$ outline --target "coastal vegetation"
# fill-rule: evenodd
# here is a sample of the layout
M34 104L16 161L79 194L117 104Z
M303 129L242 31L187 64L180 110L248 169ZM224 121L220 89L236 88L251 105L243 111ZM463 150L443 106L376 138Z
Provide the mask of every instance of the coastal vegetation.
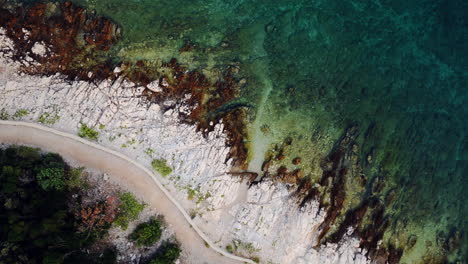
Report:
M301 207L313 200L319 200L327 216L319 235L319 244L338 243L351 228L362 242L361 247L373 258L387 260L391 263L416 261L427 264L426 259L447 258L446 262L464 262L468 256L466 218L467 207L462 195L467 186L466 176L466 102L465 93L466 45L459 45L466 34L466 0L420 2L403 8L398 1L359 4L355 1L274 1L267 5L261 1L208 1L212 4L200 5L195 1L181 5L181 0L169 5L162 1L100 1L74 0L74 2L97 12L86 12L70 3L3 8L0 19L7 35L15 42L15 58L24 59L33 45L24 45L25 37L21 27L32 30L27 42L46 41L53 59L42 58L41 65L29 71L49 76L60 72L72 80L100 81L106 78L116 78L112 67L123 64L128 69L137 68L119 74L138 84L146 84L154 80L165 80L169 86L155 98L185 99L194 110L191 115L200 131L208 131L208 124L219 121L222 116L231 149L230 157L240 166L245 159L248 146L252 167L275 180L296 186L302 200ZM249 101L249 115L233 107L239 95ZM208 82L202 73L211 72L220 79L214 84ZM121 58L105 56L108 49L120 54ZM152 61L161 62L161 70L153 70ZM57 178L45 173L43 179L54 182ZM241 123L250 122L248 134ZM10 115L1 111L0 120ZM112 19L97 18L99 14ZM300 167L296 156L303 160Z
M92 140L97 140L99 136L99 132L95 130L90 127L89 127L85 124L82 123L80 127L78 135L83 138L86 138Z
M228 253L240 256L248 257L249 258L256 263L260 263L260 258L255 254L260 251L258 248L254 247L252 243L244 242L240 240L234 240L233 239L232 244L228 244L224 247Z
M123 229L127 229L130 222L136 220L143 209L144 209L145 205L141 203L136 199L134 195L129 192L125 192L119 195L121 203L119 207L119 214L115 220L115 224Z
M7 120L11 117L10 116L7 111L3 108L0 111L0 120Z
M29 111L25 109L21 109L17 110L13 116L13 119L16 120L20 119L25 116L29 114Z
M64 172L63 168L57 167L58 168L52 167L47 167L49 168L45 168L41 169L37 175L37 179L40 186L45 190L50 190L54 189L59 191L63 189L65 184L64 177Z
M160 221L153 218L154 219L151 219L147 222L139 224L135 229L130 236L131 239L135 242L138 247L146 246L150 246L158 242L161 237L162 233L162 229L161 228L162 224Z
M94 242L102 238L103 233L95 233L91 235L81 232L78 227L84 223L73 213L79 205L80 201L75 202L77 207L70 202L71 195L78 194L74 181L69 181L73 175L73 171L58 154L42 153L36 148L12 146L5 149L0 149L0 203L4 206L0 206L0 263L114 263L115 259L114 249L105 247L101 252L93 252L88 253L84 250L90 249Z
M172 168L167 165L165 159L153 159L152 163L151 164L154 170L156 171L164 177L165 177L171 173L172 173Z
M51 113L45 112L46 113L42 113L37 120L37 122L44 124L52 125L56 123L60 118L60 116L59 115L55 113Z
M75 168L68 165L59 154L45 153L36 148L21 146L12 146L0 149L0 263L52 263L56 264L67 263L93 263L108 264L117 263L118 252L112 242L108 240L108 233L112 226L127 228L130 222L137 219L144 207L130 192L124 192L117 194L109 193L101 196L96 182L90 182L83 167ZM161 239L164 226L161 221L152 218L148 222L138 225L129 237L139 246L154 246ZM167 240L151 255L143 256L147 263L172 263L181 255L178 244Z
M181 250L178 244L170 242L167 242L162 245L160 249L153 257L150 261L149 264L171 264L175 262L179 257L181 252Z

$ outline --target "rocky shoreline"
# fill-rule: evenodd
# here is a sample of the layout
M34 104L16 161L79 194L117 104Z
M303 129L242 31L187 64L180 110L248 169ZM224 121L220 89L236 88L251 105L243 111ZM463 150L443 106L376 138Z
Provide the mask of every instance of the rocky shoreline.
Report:
M347 237L338 244L323 245L323 249L316 249L311 241L322 218L316 216L319 212L317 203L313 203L301 209L297 206L289 206L296 203L296 199L290 196L295 192L282 183L266 181L249 186L250 182L239 177L231 175L233 161L229 155L228 139L221 123L214 126L214 130L205 136L197 130L196 126L180 122L178 112L166 109L140 96L145 87L135 88L134 84L125 80L113 81L106 81L96 84L85 81L69 81L64 75L44 76L33 76L20 73L21 64L2 57L1 82L2 92L0 99L4 113L9 113L13 116L19 109L27 109L28 114L22 116L21 120L36 122L45 114L57 117L56 120L44 120L47 125L68 132L77 134L81 122L96 128L101 126L99 143L133 157L141 163L150 166L152 157L164 158L175 171L165 179L162 179L168 189L175 195L204 231L222 247L235 247L235 253L265 262L278 260L282 263L319 261L325 263L334 263L337 259L345 263L368 263L364 252L357 248L357 238ZM3 30L2 51L13 45L10 40L6 39ZM195 196L188 199L191 193Z
M237 254L264 262L293 263L387 263L399 263L403 249L381 242L389 223L384 215L385 208L394 200L391 192L381 201L375 194L380 182L367 184L362 176L364 168L357 154L356 129L352 125L336 143L332 151L321 163L322 175L319 184L313 184L303 174L300 168L292 171L274 165L274 161L284 159L281 150L267 158L260 175L247 171L248 150L245 122L249 106L236 100L242 85L236 65L231 65L214 77L182 66L175 59L168 62L139 61L135 62L113 61L110 48L121 37L119 27L109 20L95 15L68 2L61 4L41 4L0 9L0 49L2 53L0 72L0 100L4 113L12 117L21 109L29 112L19 118L37 123L43 115L58 117L44 120L46 125L76 134L81 123L99 130L99 143L130 156L149 167L153 158L164 159L173 170L172 174L162 180L206 233L221 245ZM363 203L354 204L349 197L360 190L368 194ZM300 157L296 157L293 162L300 164Z

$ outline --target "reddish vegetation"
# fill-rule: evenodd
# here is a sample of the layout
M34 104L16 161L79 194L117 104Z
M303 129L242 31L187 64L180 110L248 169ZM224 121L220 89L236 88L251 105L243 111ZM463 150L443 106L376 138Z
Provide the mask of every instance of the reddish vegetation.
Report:
M355 142L358 135L356 126L351 126L345 133L345 134L337 143L330 154L324 160L322 164L323 174L319 183L322 186L330 186L330 204L326 206L326 218L320 227L321 231L318 238L319 244L329 242L338 243L347 231L350 226L355 228L354 234L361 238L360 247L366 249L370 257L379 263L398 263L402 253L402 249L397 249L390 245L378 247L378 243L383 237L385 231L389 224L385 216L385 206L378 198L370 196L366 199L357 207L348 211L343 216L344 210L344 202L346 195L344 186L346 177L355 175L348 175L353 163L352 160ZM308 189L303 186L299 185L298 189L298 193L304 190L307 194L302 198L301 205L302 207L307 201L316 197L323 199L315 188ZM332 225L338 225L333 233L329 234L330 229ZM383 187L377 180L371 185L376 185L379 189ZM364 226L363 221L368 218L368 224ZM339 218L343 219L340 223L336 223Z
M292 184L298 184L304 176L303 173L304 172L300 169L296 169L291 172L288 171L286 167L282 166L279 168L278 169L276 175L277 178L283 182L289 183Z
M103 228L107 225L112 223L115 219L118 212L118 203L116 197L110 197L104 202L100 202L90 206L82 207L75 212L75 216L80 224L79 229L82 232L88 232L99 229Z
M235 110L226 114L222 119L225 126L225 131L228 137L228 146L230 146L230 157L236 158L234 165L240 168L245 170L247 166L246 162L248 153L247 147L244 142L244 139L247 134L246 128L244 122L246 115L246 109L239 108Z
M63 74L72 80L100 81L106 79L124 78L138 85L146 86L156 80L163 91L155 92L148 89L143 93L150 100L157 103L172 99L177 103L167 108L176 108L181 104L188 104L191 108L190 114L179 113L185 122L196 124L199 130L206 134L215 127L212 126L222 119L231 149L230 156L240 170L246 170L247 148L244 142L246 132L244 121L246 117L246 111L243 105L226 107L238 97L239 89L235 68L229 67L223 71L218 81L211 83L200 71L189 71L174 59L161 66L170 70L161 76L149 61L123 62L112 65L108 52L119 37L117 26L108 19L88 14L84 9L68 3L57 4L57 8L51 13L46 4L41 3L26 7L19 7L14 10L0 9L0 26L6 29L7 36L13 40L15 45L13 59L22 62L24 66L23 70L29 73L52 75L58 72ZM349 161L354 143L357 136L357 127L350 127L322 164L323 174L319 184L324 187L329 185L330 204L326 206L326 220L322 223L319 238L320 243L340 241L349 226L357 227L355 232L361 239L361 247L368 249L369 255L379 262L397 263L403 252L390 246L377 249L377 245L388 225L384 212L384 204L371 198L356 208L343 215L343 206L346 195L344 185L350 169ZM304 176L301 168L289 172L286 167L280 167L272 177L278 180L297 185L297 193L302 207L312 199L319 198L323 207L323 194ZM79 209L75 216L80 219L84 231L100 227L113 220L117 208L114 202L108 201ZM283 148L289 146L293 140L287 138L277 155L267 158L261 170L268 176L271 163L275 160L280 161L285 159ZM30 52L36 42L43 42L50 49L44 57ZM327 236L331 227L339 217L345 218L334 233ZM256 173L232 173L248 178L252 183L257 177ZM185 52L195 49L196 45L188 42L179 52ZM25 61L28 56L41 64L34 67ZM386 206L394 200L394 193L389 193L386 199ZM113 70L117 64L122 68L122 72L114 75ZM292 160L292 165L300 165L301 159L297 157ZM369 225L363 226L363 221L366 217L370 218ZM28 36L22 29L29 31Z
M234 158L235 162L235 166L242 170L246 170L247 148L244 143L244 139L247 133L244 121L246 117L245 110L242 105L227 109L223 109L226 104L236 99L238 95L238 83L234 76L235 71L231 68L226 69L222 74L222 78L213 84L201 73L197 71L189 71L178 63L174 58L168 63L161 66L171 69L170 75L166 75L159 78L159 85L163 90L159 92L146 91L146 93L153 101L160 102L169 98L173 99L179 103L188 104L192 109L189 115L180 112L181 117L187 122L196 123L199 130L206 134L212 131L214 127L211 123L216 124L220 119L223 122L228 139L227 145L230 147L230 154L228 158ZM146 86L149 82L151 73L140 71L129 76L130 80ZM187 95L191 96L186 100L183 98Z
M375 197L371 196L366 199L357 207L346 211L344 204L346 198L345 185L347 177L359 177L355 170L360 168L360 163L357 154L356 138L358 137L358 126L351 126L337 142L329 155L323 159L321 165L323 172L318 184L324 188L320 190L313 186L311 181L308 177L304 177L301 168L290 171L284 166L280 166L275 172L270 173L273 162L284 160L287 147L291 144L291 139L287 139L284 143L274 149L276 154L270 153L267 157L262 167L265 176L269 176L279 181L297 185L295 194L299 201L299 206L303 208L310 200L318 199L321 205L326 211L325 220L321 223L317 246L328 242L337 243L342 239L349 227L355 227L354 235L360 238L360 247L366 249L370 257L380 263L398 263L402 253L402 249L397 249L390 245L378 247L378 242L382 240L383 235L389 224L385 216L385 206L390 204L394 197L394 192L389 192L385 204ZM384 186L382 182L377 179L369 186L378 194ZM292 164L298 166L301 162L301 157L292 158ZM362 188L364 188L365 180L360 177ZM328 193L330 202L323 201ZM331 234L330 230L333 226L337 226ZM365 220L369 223L364 225Z
M345 198L344 185L344 177L346 176L347 170L345 167L342 167L345 154L344 150L340 148L336 150L327 158L327 162L332 162L331 170L326 170L329 168L322 168L324 169L322 177L320 184L323 186L327 186L329 180L332 180L332 185L330 192L330 205L327 210L326 214L326 218L324 222L320 225L321 232L318 238L319 243L323 237L327 234L329 230L331 225L341 213L343 207L343 203Z
M58 72L63 74L71 80L79 79L90 81L100 81L106 79L115 80L120 77L126 78L136 84L145 86L156 80L162 88L162 92L145 91L144 95L155 102L160 102L170 99L176 100L176 104L188 104L193 109L187 117L184 113L180 114L186 122L197 124L199 130L206 134L215 128L210 123L216 124L222 119L228 139L227 144L231 147L230 158L233 158L237 167L242 170L246 168L247 149L244 142L246 131L244 123L246 113L242 105L223 110L225 105L238 97L238 81L234 75L238 72L235 68L229 67L224 71L218 81L212 83L199 71L189 71L174 59L162 65L168 72L161 77L157 70L149 61L139 61L135 63L123 62L116 64L112 64L108 52L118 38L118 28L113 22L106 18L89 15L84 9L68 3L58 4L52 13L50 6L40 3L25 7L19 7L14 10L0 9L0 25L6 29L7 36L13 40L15 45L13 59L24 63L23 70L28 73L52 75ZM45 56L40 56L31 52L32 47L37 42L44 42L49 49ZM197 47L189 42L180 52L187 51ZM113 74L114 65L120 65L123 71L118 74ZM25 61L29 56L41 65L31 65ZM29 35L24 33L23 29L30 31Z
M256 179L258 176L258 174L253 172L248 172L244 171L242 172L230 172L229 174L236 176L239 176L243 178L243 179L247 179L248 182L253 183Z
M274 172L270 172L269 170L273 163L277 161L282 161L286 159L288 151L287 149L292 143L292 139L288 137L284 141L281 145L276 145L273 151L268 153L266 158L262 165L262 170L265 176L270 176L274 179L279 181L288 183L293 184L300 184L300 187L298 189L298 194L307 192L311 188L309 180L304 178L304 171L299 168L289 171L285 166L281 166ZM302 162L300 157L297 157L292 160L293 165L298 165Z
M186 42L183 47L182 46L179 50L179 52L185 52L190 51L196 48L197 46L197 45L191 42Z
M60 72L72 79L78 78L86 80L108 78L111 74L110 63L105 59L95 60L93 55L97 53L107 51L117 39L117 28L110 20L100 17L94 17L87 14L84 9L73 6L70 2L58 4L55 11L48 10L46 4L40 3L26 7L19 7L14 10L0 9L0 25L6 29L7 36L14 41L15 46L13 59L23 62L28 55L41 64L40 66L23 68L26 72L51 75ZM40 56L30 52L35 42L44 42L50 50L45 56ZM92 77L88 76L88 72L94 72ZM25 33L22 29L26 30L30 33ZM86 62L80 60L88 58Z

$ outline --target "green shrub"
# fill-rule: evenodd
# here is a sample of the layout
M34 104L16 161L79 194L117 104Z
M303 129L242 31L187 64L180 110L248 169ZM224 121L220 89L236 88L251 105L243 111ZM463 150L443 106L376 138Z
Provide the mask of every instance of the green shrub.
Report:
M46 112L41 114L37 121L40 123L47 124L51 125L56 123L60 118L60 116L56 114L51 114Z
M173 243L165 243L159 250L158 248L158 252L149 263L150 264L171 264L175 262L179 257L181 252L181 250L177 244Z
M151 220L145 223L142 223L137 226L130 236L131 239L135 241L137 246L139 247L144 246L151 246L157 242L161 237L162 232L161 227L161 222L155 219L151 219Z
M119 198L121 203L119 207L119 213L115 220L115 224L125 230L130 222L136 220L141 212L145 206L144 204L138 202L134 195L128 192L120 194Z
M189 187L187 187L187 195L188 193L187 199L192 200L193 200L193 199L197 193L196 190L193 189Z
M81 124L80 131L78 134L79 136L83 138L87 138L93 140L97 140L99 136L99 132L95 131L95 130L89 127L85 124Z
M166 160L164 159L154 159L151 164L154 170L161 174L164 178L172 172L172 168L171 168L166 164Z
M3 108L0 111L0 120L6 120L10 119L10 116L8 112Z
M84 170L84 167L79 167L75 168L70 168L69 175L68 179L66 181L66 185L70 188L78 188L87 187L84 185L86 185L81 176Z
M43 153L37 149L20 146L11 146L6 149L0 148L0 205L1 217L0 226L1 242L0 263L23 263L52 264L93 263L108 264L115 263L115 253L107 252L95 247L93 243L107 234L107 229L101 233L93 232L85 234L78 228L81 223L76 214L80 204L80 199L70 199L74 194L78 194L78 190L66 189L61 180L69 178L67 171L68 166L59 155L52 153ZM64 189L57 192L56 187ZM105 245L99 245L100 249Z
M18 110L17 110L13 116L13 119L20 119L25 116L29 114L29 112L25 109L20 109Z
M151 157L155 152L153 149L149 148L147 148L144 152L149 156Z
M64 172L63 168L59 168L54 167L50 168L45 168L41 169L37 175L37 179L40 186L45 190L63 190L65 183Z
M229 245L226 246L226 251L232 254L234 251L233 246L229 244Z
M3 166L0 175L0 183L1 181L0 188L1 192L7 193L8 194L15 193L17 190L17 185L19 182L18 178L22 173L21 169L11 166Z

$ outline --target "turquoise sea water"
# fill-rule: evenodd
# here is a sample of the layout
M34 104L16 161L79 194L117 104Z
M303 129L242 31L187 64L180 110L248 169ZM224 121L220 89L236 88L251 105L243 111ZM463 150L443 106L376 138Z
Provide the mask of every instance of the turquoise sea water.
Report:
M241 99L249 102L248 140L251 153L249 170L259 171L266 154L286 140L292 142L286 151L287 159L273 163L273 169L283 165L292 170L291 158L302 157L301 170L316 183L322 175L321 162L349 126L357 126L356 153L365 182L363 187L350 180L347 184L346 208L351 209L371 197L383 200L391 194L396 198L386 209L385 217L390 223L383 240L405 250L401 262L410 263L440 263L433 255L447 255L450 263L467 261L468 247L468 205L466 201L468 188L468 2L463 0L368 0L279 0L275 1L221 0L188 1L184 0L73 0L78 4L111 18L121 25L123 38L112 50L116 58L128 60L167 60L174 57L189 68L202 70L210 76L230 65L238 65L241 76L246 83L241 92ZM179 49L187 43L195 44L192 51L180 53ZM416 243L410 247L408 241L416 238Z

